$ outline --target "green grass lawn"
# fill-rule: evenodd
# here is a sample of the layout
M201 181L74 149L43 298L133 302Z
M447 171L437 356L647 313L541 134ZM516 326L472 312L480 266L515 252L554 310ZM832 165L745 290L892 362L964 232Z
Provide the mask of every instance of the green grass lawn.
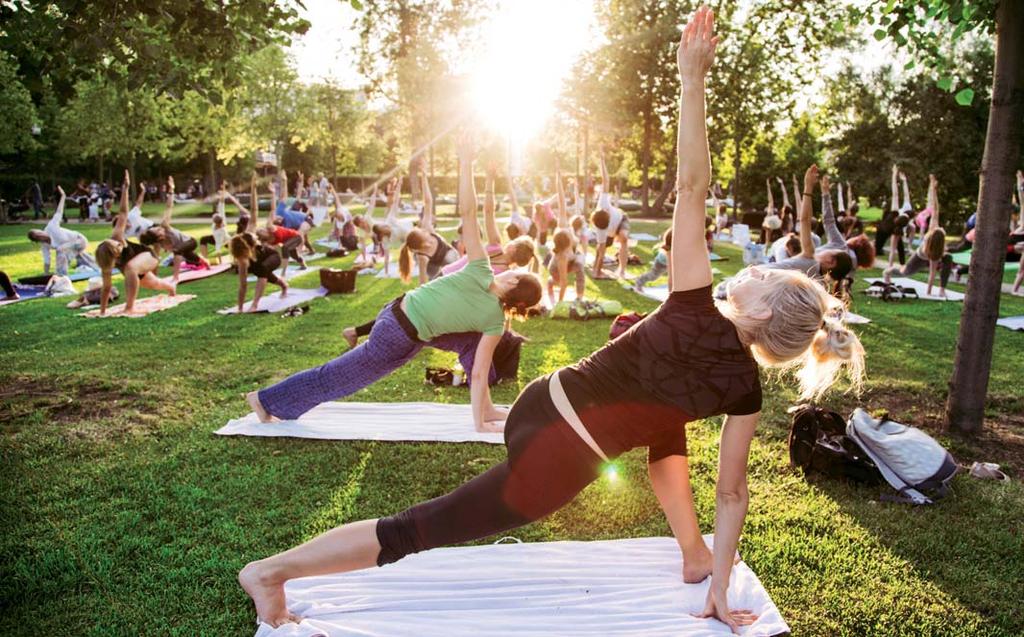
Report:
M357 294L316 299L305 316L286 319L273 315L219 316L215 311L234 302L236 278L226 274L183 287L199 298L144 319L87 320L64 308L67 299L41 299L0 308L0 445L1 635L252 635L254 611L234 577L245 562L285 549L345 521L375 517L447 492L504 457L501 447L472 444L343 442L216 437L210 432L247 411L242 394L344 352L341 328L370 318L404 287L397 281L360 277ZM775 377L766 384L764 417L750 459L750 507L740 551L764 583L796 635L1024 635L1019 603L1024 584L1024 380L1021 376L1024 335L1000 329L996 335L986 434L976 441L937 434L963 464L979 458L1006 464L1015 481L1008 485L956 477L953 497L935 506L915 509L878 502L879 490L805 477L787 465L788 407L795 395L791 378ZM853 310L875 321L857 329L867 349L870 380L861 399L839 393L828 401L843 414L859 404L936 431L947 389L961 305L923 302L882 303L858 292ZM623 456L617 483L599 480L559 513L514 533L524 541L601 539L670 534L647 482L643 450ZM608 321L568 322L534 319L517 328L532 339L524 348L519 381L495 388L495 400L510 402L529 380L591 353L607 339ZM422 383L425 365L452 362L450 355L427 351L400 371L355 395L352 400L469 402L463 388L433 388ZM688 429L696 503L704 532L713 529L715 468L720 418L693 423ZM39 270L39 252L24 238L28 226L0 227L0 267L14 277ZM589 292L620 300L628 309L650 311L656 304L612 282L588 282ZM715 265L726 275L742 267L739 250L723 245L717 251L730 259ZM1024 314L1024 299L1004 297L1001 315ZM106 224L81 227L93 242L109 236ZM636 231L659 232L665 224L637 223ZM316 274L294 280L297 286L317 286ZM183 228L196 235L207 232L206 224ZM649 261L651 243L642 243L639 253ZM340 265L347 261L322 260L316 265Z

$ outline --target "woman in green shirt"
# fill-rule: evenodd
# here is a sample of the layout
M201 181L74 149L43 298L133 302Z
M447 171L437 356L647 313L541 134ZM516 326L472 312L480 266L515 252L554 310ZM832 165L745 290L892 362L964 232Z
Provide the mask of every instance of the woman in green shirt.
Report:
M466 139L460 143L460 209L469 263L462 271L434 280L396 299L380 312L368 339L360 345L324 365L298 373L268 388L248 394L247 401L263 422L276 418L295 419L321 403L345 397L387 375L410 360L434 339L448 334L474 332L482 334L476 352L470 378L471 400L475 426L480 431L498 432L503 429L506 412L494 406L490 398L488 375L494 351L503 333L506 316L525 317L528 309L541 301L542 284L535 274L510 270L494 276L481 240L476 213L476 195L472 179L473 151L472 140Z

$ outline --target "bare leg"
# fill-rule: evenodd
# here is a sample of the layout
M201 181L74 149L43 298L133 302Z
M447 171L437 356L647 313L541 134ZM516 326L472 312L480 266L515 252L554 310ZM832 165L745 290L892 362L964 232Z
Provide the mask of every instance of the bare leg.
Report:
M173 281L169 282L156 276L153 272L148 272L140 278L141 286L148 289L168 292L170 296L174 296L176 293L176 285Z
M139 290L140 278L134 271L130 270L124 273L125 289L125 313L132 313L134 306Z
M175 254L173 257L173 268L172 279L175 284L178 282L180 273L181 265L184 260L182 256Z
M267 423L279 421L276 417L271 416L262 405L258 397L258 392L253 391L246 394L246 400L250 407L262 423Z
M624 233L620 233L618 237L619 245L618 259L619 263L619 268L617 274L617 278L626 278L629 254L628 235Z
M299 546L266 559L249 563L240 572L238 578L242 587L254 601L259 618L273 627L299 620L287 610L284 589L284 583L293 578L348 572L376 566L376 560L381 548L376 535L377 520L365 520L344 525L327 532Z

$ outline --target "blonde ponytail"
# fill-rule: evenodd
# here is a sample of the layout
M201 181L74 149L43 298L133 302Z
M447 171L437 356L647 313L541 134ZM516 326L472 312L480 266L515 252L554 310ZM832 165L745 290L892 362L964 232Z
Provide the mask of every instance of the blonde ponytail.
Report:
M830 388L845 366L851 390L857 391L862 387L864 372L864 349L857 335L845 327L841 322L826 317L821 328L816 332L810 347L797 374L800 383L802 400L812 400L818 398Z

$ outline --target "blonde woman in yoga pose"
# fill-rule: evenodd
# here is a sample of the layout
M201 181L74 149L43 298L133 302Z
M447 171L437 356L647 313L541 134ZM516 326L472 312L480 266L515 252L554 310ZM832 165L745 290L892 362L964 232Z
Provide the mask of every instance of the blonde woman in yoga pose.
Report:
M705 221L704 196L711 178L705 115L705 75L712 65L716 43L711 10L701 7L683 31L677 52L682 88L678 135L678 191L673 220L673 292L668 300L629 331L576 364L530 383L516 399L504 427L508 459L446 494L391 516L346 524L281 554L248 564L238 576L242 586L254 601L259 618L273 627L299 619L287 609L283 584L293 578L351 571L391 563L411 553L487 537L538 520L563 507L600 474L603 462L635 447L650 447L648 475L682 552L681 578L690 583L712 578L702 616L718 618L735 631L757 619L750 611L730 609L726 593L748 504L747 471L749 449L759 420L762 399L758 365L800 366L801 393L806 399L823 393L844 365L859 379L864 353L856 336L830 317L835 302L820 285L800 272L748 268L730 284L728 299L716 306L711 295L712 274L704 243ZM720 443L713 552L703 542L690 488L684 422L725 414Z

